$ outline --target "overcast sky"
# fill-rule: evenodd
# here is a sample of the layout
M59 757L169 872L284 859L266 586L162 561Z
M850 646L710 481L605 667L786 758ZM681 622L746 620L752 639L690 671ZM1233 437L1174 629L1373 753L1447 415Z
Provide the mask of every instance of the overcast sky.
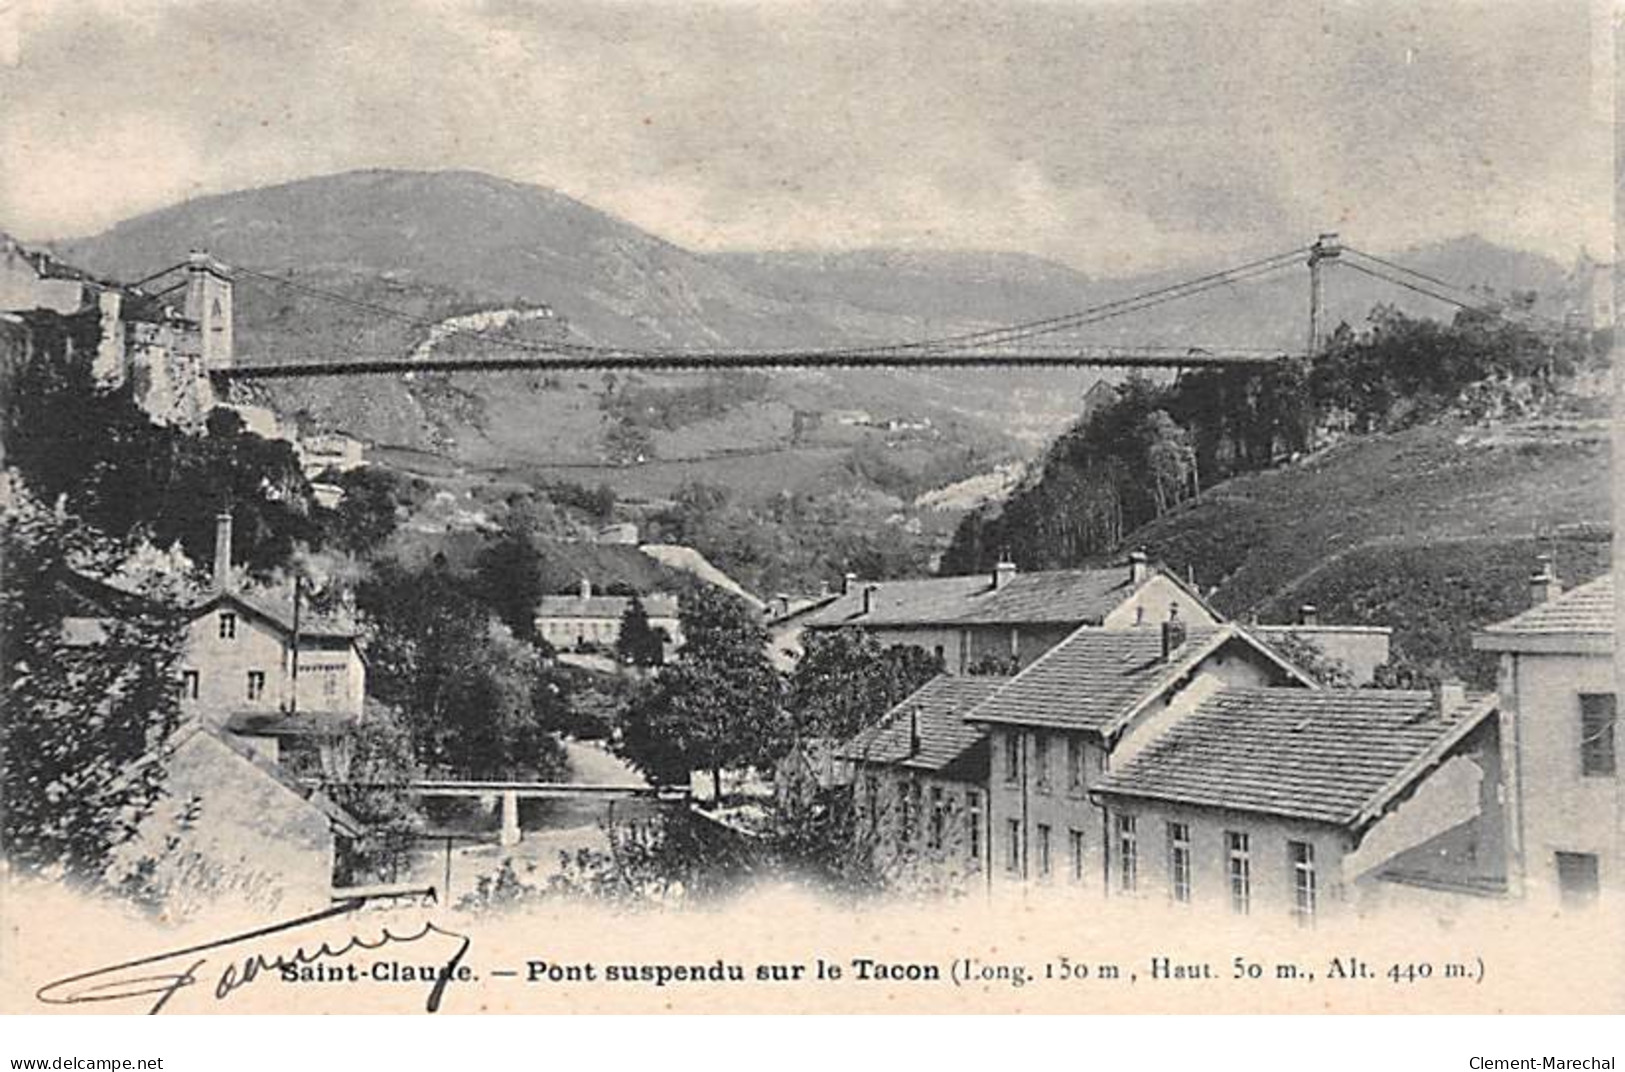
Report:
M190 196L360 167L471 168L554 187L692 248L909 246L1013 249L1048 255L1101 275L1297 244L1328 228L1379 251L1470 233L1570 260L1582 245L1609 257L1612 162L1608 56L1586 2L1354 3L1093 3L573 2L0 0L0 227L34 239L82 234Z

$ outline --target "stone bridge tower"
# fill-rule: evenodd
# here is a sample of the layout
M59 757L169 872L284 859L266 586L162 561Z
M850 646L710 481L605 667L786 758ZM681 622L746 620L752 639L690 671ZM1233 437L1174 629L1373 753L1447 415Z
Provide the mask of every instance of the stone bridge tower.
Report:
M186 266L187 280L183 315L199 325L201 336L201 354L205 368L211 370L231 367L233 362L234 346L233 321L233 282L225 267L203 251L193 250L189 255Z

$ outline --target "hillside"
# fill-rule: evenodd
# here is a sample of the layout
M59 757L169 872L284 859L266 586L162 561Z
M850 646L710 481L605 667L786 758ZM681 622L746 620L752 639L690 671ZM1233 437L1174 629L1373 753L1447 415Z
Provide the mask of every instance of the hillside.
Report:
M1393 625L1396 645L1419 662L1441 661L1480 684L1493 681L1493 661L1469 652L1470 629L1509 616L1527 607L1526 581L1539 555L1551 553L1566 585L1588 579L1608 568L1611 548L1610 450L1606 421L1565 429L1533 428L1490 434L1442 421L1401 432L1355 438L1291 466L1233 478L1211 489L1190 504L1133 532L1125 540L1214 589L1213 602L1228 614L1285 622L1303 602L1316 605L1326 622Z

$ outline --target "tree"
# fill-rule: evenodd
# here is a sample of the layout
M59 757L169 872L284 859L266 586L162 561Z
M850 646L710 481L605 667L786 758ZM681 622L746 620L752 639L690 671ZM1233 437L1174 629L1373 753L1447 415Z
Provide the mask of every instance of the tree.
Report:
M677 658L639 693L627 714L620 746L621 754L650 777L662 782L685 781L694 770L711 771L716 803L720 803L722 768L767 762L784 730L780 710L782 681L767 659L766 635L758 617L742 601L718 588L698 588L683 604L680 621L684 644Z
M367 613L373 630L369 646L370 692L400 711L417 761L428 769L474 778L551 777L566 769L565 756L553 734L558 715L547 700L546 668L539 650L516 637L445 569L437 564L416 572L391 561L380 565L358 591L358 606Z
M365 718L348 732L340 750L345 756L344 769L323 787L331 798L366 827L359 838L346 842L337 865L337 883L351 885L374 881L396 881L426 824L421 809L404 785L422 773L413 754L411 737L396 711L375 702L369 702Z
M939 659L919 647L898 645L883 648L873 634L857 629L843 629L830 632L809 632L803 654L789 678L786 706L793 734L803 737L828 737L846 740L878 720L884 713L944 670Z
M661 665L664 661L665 633L651 626L647 612L639 596L633 594L621 619L617 643L617 656L624 663L634 666L648 668Z
M0 828L8 860L22 871L100 880L114 850L129 839L161 794L163 747L178 723L179 694L176 670L182 639L182 622L157 602L130 598L71 642L64 625L72 610L61 586L73 553L118 558L118 548L74 519L46 511L19 485L0 522L0 549L6 566L0 575L0 654L5 677L0 709L0 800L5 801Z
M362 467L339 475L334 482L345 492L336 508L320 510L318 515L324 544L359 555L376 551L395 532L402 495L399 478L385 470L374 467Z
M480 597L515 636L538 644L542 642L535 625L535 616L543 593L542 558L529 534L522 531L508 530L493 544L481 551L476 564L476 589Z

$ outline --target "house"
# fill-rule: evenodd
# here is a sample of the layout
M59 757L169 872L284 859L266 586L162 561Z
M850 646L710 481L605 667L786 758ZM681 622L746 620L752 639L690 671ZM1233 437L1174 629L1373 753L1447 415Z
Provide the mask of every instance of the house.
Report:
M838 754L852 764L853 806L859 850L869 853L872 864L893 879L912 883L963 888L986 873L989 844L987 794L989 755L985 731L965 720L966 712L1004 686L1005 677L940 674L888 711L877 723L861 732L843 746Z
M151 885L169 912L181 915L212 900L237 908L296 913L330 907L337 844L360 835L363 825L320 793L303 789L283 771L217 728L194 718L184 723L152 759L165 763L161 798L137 826L135 836L117 849L110 876L116 882L127 878Z
M1100 893L1106 877L1105 811L1090 792L1158 729L1224 687L1277 686L1309 690L1317 687L1314 680L1236 624L1185 626L1178 616L1155 626L1122 628L1080 627L964 715L967 721L986 728L991 758L988 799L993 884L1066 883Z
M1258 624L1249 626L1250 631L1267 643L1288 637L1312 646L1315 651L1348 670L1353 685L1361 686L1371 684L1376 676L1377 669L1390 661L1392 629L1385 626L1342 625L1321 623L1315 606L1306 603L1299 609L1297 622L1290 624Z
M1531 579L1533 607L1523 613L1479 631L1473 638L1474 649L1498 653L1501 735L1508 812L1507 843L1511 892L1536 904L1572 906L1625 899L1625 782L1620 778L1615 627L1618 613L1611 574L1564 593L1547 565Z
M298 438L296 445L302 469L307 478L313 479L327 472L347 473L365 465L362 443L348 436L336 433L322 433Z
M590 580L583 577L575 595L543 595L539 601L535 616L536 629L541 637L560 651L593 647L613 650L619 639L622 620L632 601L631 597L595 595ZM678 596L654 593L640 597L652 628L664 631L667 638L665 653L668 658L681 644Z
M366 692L366 666L357 625L346 612L317 613L297 587L251 590L231 582L231 515L224 512L217 517L215 584L210 592L184 609L187 625L181 660L182 712L237 735L257 754L276 762L286 751L319 752L324 744L342 735L362 717Z
M798 650L801 632L859 627L875 635L885 645L912 645L937 654L947 672L961 674L977 667L1002 671L1024 668L1081 626L1119 628L1159 621L1173 614L1189 626L1216 625L1219 617L1193 589L1172 575L1152 565L1137 551L1123 567L1021 573L1013 563L1002 560L990 574L862 583L849 574L841 593L818 605L774 622L769 630L775 649Z
M1109 771L1089 792L1101 808L1107 844L1104 884L1110 896L1217 908L1231 913L1307 924L1359 902L1357 879L1370 869L1371 853L1362 851L1386 821L1408 829L1421 819L1434 823L1434 834L1455 822L1433 802L1407 811L1405 803L1445 763L1464 755L1482 763L1476 805L1486 816L1497 816L1498 764L1494 695L1469 695L1458 686L1430 690L1306 689L1228 686L1150 731L1142 743L1115 756ZM1406 839L1416 843L1427 834L1410 829ZM1484 860L1493 869L1494 851Z

